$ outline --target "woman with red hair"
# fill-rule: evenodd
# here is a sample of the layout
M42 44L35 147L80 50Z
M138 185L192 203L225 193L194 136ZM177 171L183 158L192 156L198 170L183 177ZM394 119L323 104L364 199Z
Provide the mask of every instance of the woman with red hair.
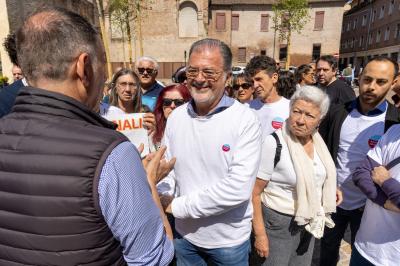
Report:
M167 119L173 110L179 106L189 101L191 98L188 88L183 84L172 84L165 87L160 93L156 103L154 112L155 116L156 124L156 128L155 132L153 136L153 142L157 147L161 142L161 140L164 134Z

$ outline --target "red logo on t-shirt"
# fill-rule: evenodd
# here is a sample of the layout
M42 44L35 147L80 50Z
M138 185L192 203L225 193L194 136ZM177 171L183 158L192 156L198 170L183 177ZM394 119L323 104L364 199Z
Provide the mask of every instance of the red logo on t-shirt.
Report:
M229 144L225 144L222 146L222 150L225 152L228 152L230 149L230 145Z
M282 126L284 122L284 120L280 117L276 117L272 120L272 124L271 122L273 128L276 129L280 129Z
M371 139L368 140L368 144L370 148L374 148L378 142L381 137L380 135L375 135L369 138Z

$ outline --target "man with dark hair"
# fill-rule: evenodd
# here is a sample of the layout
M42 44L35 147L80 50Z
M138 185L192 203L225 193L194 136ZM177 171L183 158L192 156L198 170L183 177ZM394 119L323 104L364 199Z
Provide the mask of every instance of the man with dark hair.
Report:
M147 265L168 265L173 256L172 243L166 237L159 209L154 202L160 205L155 185L160 158L165 148L158 152L146 167L147 177L137 150L123 135L115 131L116 125L103 119L93 111L98 108L104 85L105 69L104 49L98 31L81 16L63 9L44 9L28 17L17 33L17 49L18 59L31 87L21 88L11 113L0 120L0 245L0 261L5 265ZM166 168L173 167L170 162Z
M360 76L359 97L352 101L331 108L326 118L320 126L320 132L326 143L336 164L338 185L343 193L343 201L337 208L337 212L331 216L336 225L333 229L325 228L325 234L321 241L321 247L320 266L336 265L338 258L341 239L343 238L346 228L350 223L351 235L351 244L354 243L355 236L358 230L366 200L366 196L354 184L352 180L352 174L364 159L367 153L373 148L384 133L392 125L400 122L400 113L394 106L386 101L387 93L393 88L398 70L397 66L389 58L377 57L368 62Z
M337 61L332 55L326 55L319 58L316 63L316 71L317 81L321 89L322 89L327 93L330 98L333 107L334 104L343 104L354 99L355 95L354 90L345 82L341 80L336 78L336 73L338 69Z
M278 76L278 71L275 60L267 56L261 55L253 57L247 65L245 71L248 76L253 80L255 92L257 99L252 100L249 104L249 107L255 111L261 123L262 127L263 140L269 134L282 127L283 123L289 116L289 100L280 95L277 88Z
M180 235L174 240L178 265L248 265L252 213L251 196L260 158L261 140L260 124L255 114L248 108L224 94L226 80L231 74L232 55L229 47L224 43L215 39L204 39L194 43L190 49L188 65L186 70L187 84L193 100L177 109L169 116L164 136L168 157L176 157L177 163L172 174L159 187L162 192L177 196L173 199L165 197L166 211L175 217L177 231Z
M22 71L20 68L18 63L16 47L15 38L15 34L9 34L4 41L3 45L7 52L9 56L10 60L13 64L13 71L14 82L10 85L0 90L0 118L4 116L10 112L13 105L14 105L15 99L19 91L22 87L27 86L26 78L16 79L15 81L14 72L14 67L16 75L21 72L22 75Z

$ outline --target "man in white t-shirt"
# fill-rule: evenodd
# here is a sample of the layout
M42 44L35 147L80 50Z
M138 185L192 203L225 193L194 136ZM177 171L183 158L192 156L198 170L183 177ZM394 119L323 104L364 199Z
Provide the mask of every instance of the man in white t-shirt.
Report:
M159 184L159 192L176 196L171 201L170 197L163 197L163 204L167 213L171 213L175 218L175 229L179 235L174 241L178 265L248 265L252 214L251 196L260 160L261 150L261 126L255 114L247 107L224 94L224 85L231 72L232 55L229 47L223 42L213 39L203 39L194 43L189 52L189 59L186 72L187 82L192 98L190 102L177 108L169 117L164 135L164 142L167 147L167 158L177 157L173 172Z
M351 244L353 245L360 223L367 197L354 184L351 177L355 170L363 161L366 155L378 142L380 138L391 125L399 123L400 117L399 111L392 105L385 100L387 94L394 85L394 80L397 70L397 66L391 59L384 57L377 57L368 62L360 77L359 97L355 100L342 105L338 105L333 107L320 127L320 132L326 143L336 164L338 185L343 193L343 202L338 206L337 212L331 216L336 225L333 229L326 228L324 236L321 241L321 247L320 266L336 265L339 258L339 247L347 226L350 225L351 233Z
M398 265L400 261L400 172L400 166L399 161L395 163L395 160L400 158L400 125L393 125L382 137L374 149L369 152L367 157L362 165L358 167L353 176L354 182L368 198L359 230L357 234L352 254L350 265L363 265L367 266L374 265Z
M246 73L252 78L257 98L253 100L249 103L249 107L255 111L261 123L263 140L270 134L281 127L289 115L289 100L279 95L276 86L278 79L278 69L275 60L267 56L254 56L246 66Z

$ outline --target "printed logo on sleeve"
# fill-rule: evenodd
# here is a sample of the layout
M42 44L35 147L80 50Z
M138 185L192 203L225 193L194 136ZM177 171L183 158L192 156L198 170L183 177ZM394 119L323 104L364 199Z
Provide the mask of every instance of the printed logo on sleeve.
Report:
M271 121L272 126L274 129L278 129L282 128L283 122L284 124L284 119L283 119L280 117L275 117L274 119L273 117L272 123Z
M374 135L370 137L368 141L368 144L370 148L374 148L378 142L381 137L381 135Z
M225 144L222 146L222 150L225 152L228 152L230 149L230 145L229 144Z

